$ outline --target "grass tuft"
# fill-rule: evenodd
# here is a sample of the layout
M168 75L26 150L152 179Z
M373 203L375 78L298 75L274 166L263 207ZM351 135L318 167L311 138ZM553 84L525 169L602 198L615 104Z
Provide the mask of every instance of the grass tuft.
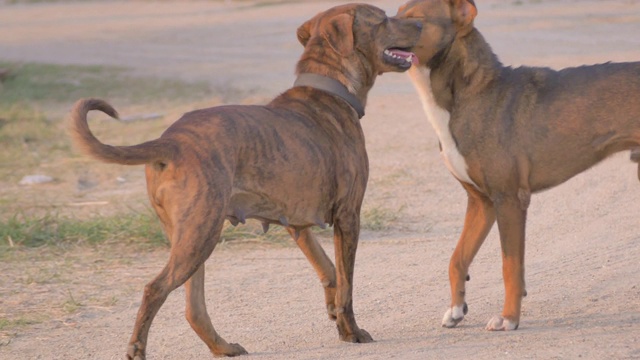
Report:
M33 216L18 214L4 220L0 218L0 260L3 253L9 253L12 249L29 248L35 248L43 246L96 245L107 243L116 243L152 247L168 247L169 243L155 214L150 211L122 213L103 217L92 217L88 219L78 219L57 214L47 214L43 216ZM245 225L233 226L227 222L221 236L221 242L240 240L264 241L272 243L291 244L291 238L287 231L281 226L272 226L265 235L258 221L250 221ZM331 229L315 231L320 234L331 232Z
M374 231L382 231L386 230L390 227L392 222L396 220L403 209L401 208L395 211L390 209L378 207L375 207L370 209L364 210L361 215L361 227L364 229Z
M95 245L109 241L123 242L129 244L138 243L157 246L167 246L168 244L156 216L150 212L121 214L105 217L96 217L84 220L80 220L55 214L48 214L40 217L21 215L15 215L5 220L0 220L0 252L16 247L37 247L49 245L61 246L75 244L86 244Z
M212 95L212 91L206 82L189 83L185 81L135 76L127 68L92 65L94 66L63 65L36 63L16 63L0 62L0 68L10 69L10 75L4 80L0 89L0 106L25 103L38 108L56 108L63 104L62 108L66 111L77 99L87 97L99 97L111 100L119 99L119 103L134 104L194 99L202 99Z

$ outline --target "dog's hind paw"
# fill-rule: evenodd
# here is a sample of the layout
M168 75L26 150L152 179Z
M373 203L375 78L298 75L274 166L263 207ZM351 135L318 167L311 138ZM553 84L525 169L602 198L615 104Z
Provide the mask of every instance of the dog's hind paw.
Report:
M366 330L362 329L358 329L353 333L345 336L341 336L341 340L346 342L357 343L367 343L374 342L374 341L372 337Z
M488 323L485 329L491 331L510 331L517 330L519 323L516 321L511 321L500 316L494 316Z
M145 360L145 353L142 346L139 343L129 344L125 358L124 356L125 360Z
M245 355L249 353L240 345L236 343L226 343L220 346L212 352L213 352L214 357L233 357L241 355Z
M464 303L463 306L454 306L448 309L445 314L442 321L442 327L451 328L455 327L459 323L464 319L464 315L466 315L468 311L468 307L466 303Z

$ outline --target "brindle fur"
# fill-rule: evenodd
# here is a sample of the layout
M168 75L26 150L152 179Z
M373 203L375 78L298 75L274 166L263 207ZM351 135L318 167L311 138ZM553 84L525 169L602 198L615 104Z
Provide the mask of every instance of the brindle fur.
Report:
M503 67L473 23L477 10L472 0L414 0L399 8L398 17L419 19L424 23L421 39L413 50L422 65L430 69L428 78L412 69L411 76L414 81L429 80L437 105L451 114L449 128L459 151L466 161L468 175L476 186L461 182L468 195L467 212L461 236L450 261L451 309L458 309L459 316L443 320L443 326L454 327L466 314L465 287L469 266L493 225L497 221L501 240L504 282L506 291L504 308L501 316L494 317L487 326L487 330L516 330L519 324L522 297L526 295L524 274L525 222L531 194L557 185L586 170L615 152L632 149L632 160L640 162L640 62L612 63L572 68L555 71L548 68L521 67L517 68Z
M128 359L144 359L148 333L152 320L170 292L184 283L186 290L186 317L192 327L215 355L235 356L247 353L241 345L228 343L216 333L206 310L204 295L204 263L218 243L225 218L236 224L250 218L261 220L267 229L269 224L282 224L286 227L317 273L324 287L328 316L336 321L340 339L349 342L371 342L371 336L356 324L352 304L352 283L360 220L359 216L368 176L368 163L363 132L356 113L345 101L329 93L309 87L296 87L288 90L265 106L223 106L193 111L186 114L165 131L159 139L133 146L111 146L103 144L92 135L86 122L89 110L101 110L116 119L117 112L103 100L91 99L77 101L71 115L71 133L77 145L86 153L101 161L129 165L144 164L149 198L171 243L169 261L157 277L146 286L127 353ZM377 75L384 72L405 70L384 61L383 50L392 47L412 47L419 38L421 22L387 18L383 11L373 6L350 4L333 8L314 17L298 29L298 38L305 48L297 67L297 73L315 73L334 78L351 90L364 105ZM311 233L309 226L333 224L336 261L336 268Z

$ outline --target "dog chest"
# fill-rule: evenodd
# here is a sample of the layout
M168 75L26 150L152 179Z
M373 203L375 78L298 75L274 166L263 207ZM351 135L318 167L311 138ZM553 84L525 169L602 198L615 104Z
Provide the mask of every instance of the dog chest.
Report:
M466 161L457 148L449 127L450 113L438 105L435 100L433 94L430 81L430 69L423 67L413 66L408 72L413 84L419 95L426 117L431 124L439 140L441 148L441 154L448 169L458 180L477 186L471 179L468 173Z

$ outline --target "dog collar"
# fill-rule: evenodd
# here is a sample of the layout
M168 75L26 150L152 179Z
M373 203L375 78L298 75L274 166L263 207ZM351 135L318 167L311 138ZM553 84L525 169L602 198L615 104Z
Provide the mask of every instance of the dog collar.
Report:
M332 78L317 74L309 73L299 74L294 83L294 87L301 86L306 86L325 91L337 96L344 100L357 112L359 119L361 119L365 114L363 105L356 96L349 92L347 88L343 84Z

